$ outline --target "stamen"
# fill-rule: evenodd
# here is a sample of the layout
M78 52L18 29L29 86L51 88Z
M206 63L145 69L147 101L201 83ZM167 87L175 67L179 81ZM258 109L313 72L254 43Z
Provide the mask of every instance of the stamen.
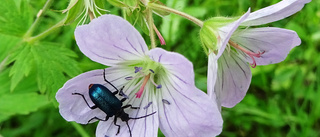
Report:
M165 105L166 104L170 105L171 104L168 100L164 99L162 99L162 101Z
M229 43L230 45L242 51L248 55L249 56L250 56L253 61L252 63L249 63L253 69L254 68L256 67L256 62L254 58L255 57L260 58L263 53L264 55L265 51L260 52L259 50L258 53L256 53L249 51L246 49L240 46L236 43L230 40Z
M153 73L155 72L151 69L148 69Z
M158 89L162 87L162 85L160 83L159 85L155 83L153 79L150 79L150 80L156 87Z
M150 74L146 76L141 87L137 93L135 94L136 96L136 98L140 98L144 90L144 88L146 84L150 77Z
M135 73L140 72L142 69L142 67L134 67L135 69Z
M124 78L127 80L130 80L135 79L131 76L129 76Z
M142 108L147 109L152 103L153 102L149 102L145 107Z

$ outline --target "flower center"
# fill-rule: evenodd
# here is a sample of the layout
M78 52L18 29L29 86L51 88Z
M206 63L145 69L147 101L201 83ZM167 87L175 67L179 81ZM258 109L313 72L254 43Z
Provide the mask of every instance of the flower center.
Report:
M260 58L263 53L264 55L265 51L260 52L259 50L258 53L255 53L244 48L240 46L236 43L230 40L229 43L230 45L244 52L245 53L249 56L250 56L253 61L252 63L249 63L253 69L254 67L255 69L256 65L255 57L258 58Z
M142 84L139 90L135 95L136 95L136 98L140 98L148 81L150 81L156 88L160 88L163 86L159 84L159 85L154 82L153 78L150 78L152 74L153 76L155 72L151 69L147 70L145 70L141 67L135 67L135 73L139 73L138 75L134 77L130 76L125 78L126 80L130 80L138 78L144 77L143 83ZM147 74L145 73L146 71L147 73Z

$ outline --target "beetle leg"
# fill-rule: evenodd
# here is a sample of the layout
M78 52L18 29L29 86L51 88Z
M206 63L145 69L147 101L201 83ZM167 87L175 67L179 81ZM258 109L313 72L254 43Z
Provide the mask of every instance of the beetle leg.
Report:
M107 121L109 118L107 115L105 119L101 119L97 117L94 117L89 120L87 124L88 124L93 120L95 119L101 121Z
M120 89L119 95L127 99L128 99L128 96L123 92L124 86ZM115 94L114 93L114 95L115 95Z
M118 129L116 135L118 135L120 131L120 125L117 125L116 123L117 121L117 117L115 115L114 120L114 125L118 126Z
M86 100L83 94L77 93L72 93L72 95L78 95L82 96L82 97L87 105L90 109L96 109L98 107L96 105L90 106Z
M126 105L122 107L124 109L129 107L133 109L140 109L140 107L134 107L130 104L128 105Z

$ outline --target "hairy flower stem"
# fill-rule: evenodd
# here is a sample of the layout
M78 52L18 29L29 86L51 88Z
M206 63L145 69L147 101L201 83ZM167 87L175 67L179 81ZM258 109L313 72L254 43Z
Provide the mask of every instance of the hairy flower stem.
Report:
M180 11L170 8L166 6L160 5L153 3L149 3L148 6L149 7L152 9L154 9L163 11L173 13L177 15L181 16L191 21L201 27L203 26L203 21L200 20L190 15Z
M33 37L25 38L25 41L28 42L32 43L33 42L37 40L39 40L45 37L58 28L64 25L65 19L65 18L63 19L59 22L45 31Z
M151 8L150 10L149 8L147 11L147 18L146 16L149 30L149 34L151 43L151 48L153 48L151 49L156 48L156 43L155 36L153 28L153 25L154 23L152 15L153 15L152 12Z
M47 1L42 9L40 10L39 11L37 15L37 17L33 24L32 25L25 34L25 35L23 36L27 38L31 36L35 28L36 28L40 21L40 18L43 14L51 5L53 1L54 0L47 0Z

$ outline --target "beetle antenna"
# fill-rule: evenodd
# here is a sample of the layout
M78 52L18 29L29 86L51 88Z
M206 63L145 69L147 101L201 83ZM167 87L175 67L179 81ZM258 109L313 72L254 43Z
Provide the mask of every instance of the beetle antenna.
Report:
M132 137L131 129L130 128L128 124L128 121L126 121L126 124L129 130L130 136L131 137Z
M156 111L152 113L141 117L132 118L130 116L129 119L139 119L147 117L156 113Z

